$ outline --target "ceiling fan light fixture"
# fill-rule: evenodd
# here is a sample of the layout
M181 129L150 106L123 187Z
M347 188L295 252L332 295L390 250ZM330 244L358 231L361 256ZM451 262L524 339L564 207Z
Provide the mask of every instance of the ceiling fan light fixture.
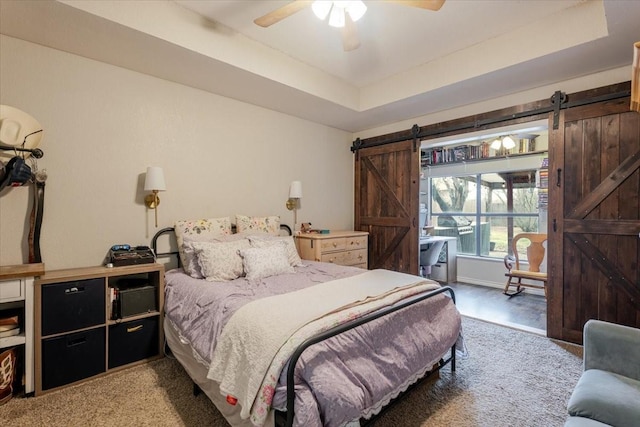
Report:
M312 3L312 9L314 13L319 19L324 21L328 18L328 22L330 26L340 28L345 27L345 13L348 13L352 21L355 22L361 18L366 13L367 7L361 0L337 0L333 1L321 0L317 0Z
M348 2L346 9L350 16L353 22L358 21L367 12L367 8L363 1L359 0L353 0Z
M312 10L319 19L324 21L327 17L332 9L333 1L317 0L312 3Z
M341 28L345 26L345 8L339 4L334 2L330 13L329 20L329 25L337 28Z

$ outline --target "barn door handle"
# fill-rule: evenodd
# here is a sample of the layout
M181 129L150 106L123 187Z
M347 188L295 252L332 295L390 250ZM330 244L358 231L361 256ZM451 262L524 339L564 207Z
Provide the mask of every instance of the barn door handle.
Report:
M557 170L557 184L556 184L559 188L561 185L561 176L562 170L563 169L559 168Z

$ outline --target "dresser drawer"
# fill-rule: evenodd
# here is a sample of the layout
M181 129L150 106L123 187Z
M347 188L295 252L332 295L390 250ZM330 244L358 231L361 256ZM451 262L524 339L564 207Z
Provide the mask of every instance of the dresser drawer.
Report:
M367 249L360 249L356 250L350 250L341 252L331 253L322 254L321 259L322 262L333 263L346 266L366 263L367 257Z
M334 238L330 239L319 240L320 250L323 254L336 251L344 251L347 247L347 238Z
M347 250L366 249L367 249L368 240L368 236L354 236L356 237L352 237L346 238L346 243L345 245Z
M21 300L25 299L24 292L24 288L22 285L22 281L18 279L9 280L0 282L0 302L5 302Z
M321 250L323 253L328 252L348 250L363 248L367 248L367 236L356 236L354 237L346 237L327 239L321 241Z
M85 328L105 323L105 279L93 279L42 285L42 321L41 328L43 336Z
M159 355L158 335L159 337L159 316L132 321L119 323L109 326L109 349L108 351L109 369L155 356Z
M90 377L106 371L105 356L105 328L96 328L81 332L48 338L42 340L42 390L54 388Z

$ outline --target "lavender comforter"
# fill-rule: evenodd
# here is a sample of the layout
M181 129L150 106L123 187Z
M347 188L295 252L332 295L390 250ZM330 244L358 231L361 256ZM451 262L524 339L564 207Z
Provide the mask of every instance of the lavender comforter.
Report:
M451 347L460 336L460 316L449 297L441 294L310 347L303 353L296 367L296 393L295 426L340 426L377 413L381 407L429 370ZM167 320L191 346L196 359L208 367L213 350L224 326L237 309L249 302L263 297L285 293L332 280L362 273L362 269L308 261L304 267L295 267L296 273L272 277L252 282L243 278L228 282L214 283L190 278L180 270L172 270L166 273L165 310ZM275 393L271 407L284 410L286 397L285 366Z

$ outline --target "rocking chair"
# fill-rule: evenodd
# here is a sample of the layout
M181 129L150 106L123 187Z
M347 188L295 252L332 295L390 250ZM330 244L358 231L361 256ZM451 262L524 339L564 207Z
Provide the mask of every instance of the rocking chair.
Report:
M547 272L540 272L540 268L545 256L545 248L543 244L547 239L547 234L539 233L522 233L515 235L512 241L512 250L514 255L505 255L504 262L508 272L504 274L508 278L504 290L504 294L511 297L520 293L527 287L543 289L546 297ZM527 255L528 269L521 269L521 263L520 256L518 252L517 244L521 239L525 239L530 242L526 250ZM536 282L542 282L542 284L534 283L522 283L523 279ZM516 288L515 292L509 293L509 288L514 285Z

